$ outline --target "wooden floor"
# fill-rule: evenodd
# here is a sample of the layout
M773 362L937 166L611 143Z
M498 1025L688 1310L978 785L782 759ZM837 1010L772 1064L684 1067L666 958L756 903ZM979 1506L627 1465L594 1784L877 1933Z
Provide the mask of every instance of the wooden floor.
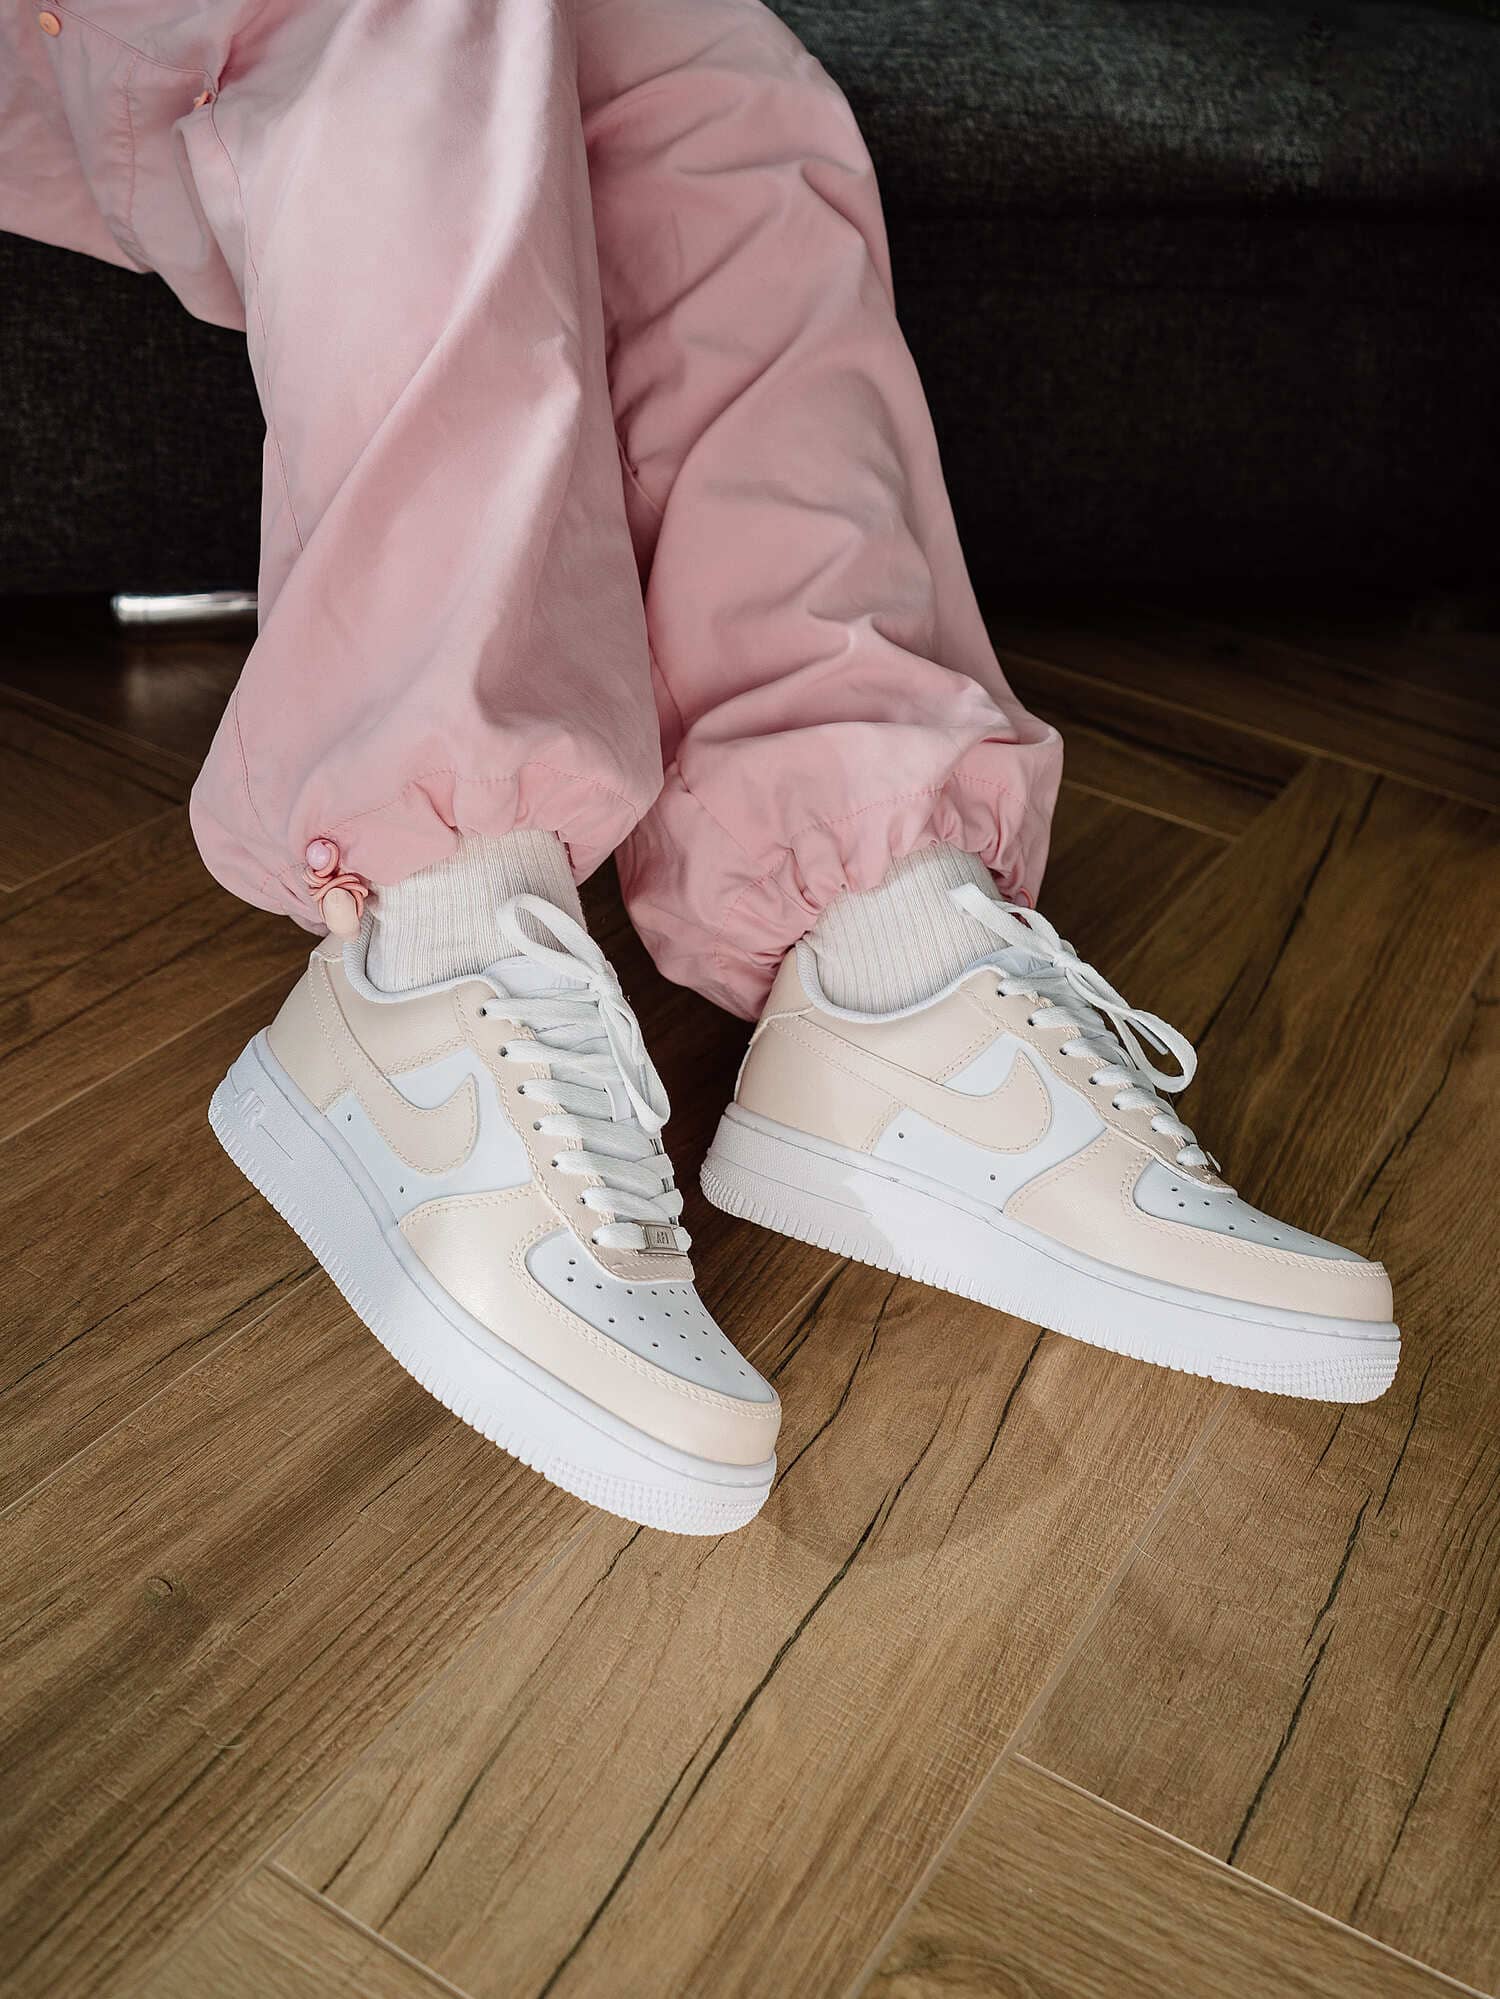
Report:
M1397 1287L1406 1359L1383 1401L1347 1411L1229 1391L1124 1361L716 1216L696 1194L696 1169L741 1054L744 1028L654 975L604 883L591 896L678 1107L671 1131L707 1299L784 1396L783 1473L760 1520L723 1541L674 1540L586 1510L463 1429L395 1367L209 1137L209 1090L293 976L297 937L216 890L194 859L182 803L239 658L233 642L121 643L81 617L12 619L0 649L0 1239L5 1243L0 1888L7 1992L179 1999L581 1999L1197 1995L1418 1995L1500 1984L1500 971L1500 642L1449 619L1193 617L1146 610L1000 627L1017 686L1070 740L1046 905L1067 936L1200 1044L1204 1067L1186 1108L1247 1196L1387 1260Z

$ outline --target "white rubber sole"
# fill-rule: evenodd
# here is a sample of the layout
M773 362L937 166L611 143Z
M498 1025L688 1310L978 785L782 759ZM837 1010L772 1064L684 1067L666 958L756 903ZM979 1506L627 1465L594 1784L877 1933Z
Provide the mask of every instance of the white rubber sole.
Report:
M1297 1397L1351 1403L1374 1400L1390 1385L1401 1350L1397 1326L1289 1312L1230 1301L1142 1277L1080 1255L939 1185L731 1106L722 1120L702 1170L704 1196L726 1212L853 1259L959 1294L1078 1340L1144 1361L1234 1385Z
M314 1253L358 1316L399 1364L458 1418L556 1485L597 1507L632 1521L684 1534L718 1535L745 1525L758 1512L771 1488L775 1459L748 1468L705 1461L663 1444L583 1396L490 1332L446 1293L409 1249L389 1208L359 1162L276 1062L262 1033L250 1043L213 1094L209 1124L231 1159Z

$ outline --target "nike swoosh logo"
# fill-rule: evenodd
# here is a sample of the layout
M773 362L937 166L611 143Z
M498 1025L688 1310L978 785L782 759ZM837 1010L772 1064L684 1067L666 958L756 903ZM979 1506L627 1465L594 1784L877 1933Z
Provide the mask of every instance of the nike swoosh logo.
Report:
M330 988L322 981L315 981L312 989L320 1023L338 1069L371 1125L392 1152L416 1172L433 1177L455 1173L473 1153L481 1131L477 1079L470 1073L444 1100L433 1105L414 1103L391 1083L353 1035Z
M1014 1056L1004 1080L986 1095L968 1094L927 1079L827 1029L802 1015L778 1023L822 1062L841 1069L893 1098L893 1107L906 1107L945 1131L992 1152L1027 1152L1042 1142L1051 1127L1053 1116L1051 1094L1027 1049L1012 1037Z

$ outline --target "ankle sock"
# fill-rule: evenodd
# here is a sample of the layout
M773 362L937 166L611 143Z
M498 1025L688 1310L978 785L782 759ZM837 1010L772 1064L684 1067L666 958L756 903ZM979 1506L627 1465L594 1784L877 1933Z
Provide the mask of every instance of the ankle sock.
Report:
M969 965L994 952L999 941L990 930L952 905L947 891L970 882L997 896L990 872L977 857L946 845L911 854L893 863L881 885L872 891L845 891L821 913L807 940L813 951L824 992L834 1004L861 1012L884 1013L917 1004L935 993Z
M456 854L391 886L378 887L373 902L375 925L369 951L368 974L373 984L387 992L405 991L440 980L476 973L508 951L496 923L499 907L516 894L529 893L551 902L582 923L583 917L565 846L555 833L521 829L500 838L465 837Z

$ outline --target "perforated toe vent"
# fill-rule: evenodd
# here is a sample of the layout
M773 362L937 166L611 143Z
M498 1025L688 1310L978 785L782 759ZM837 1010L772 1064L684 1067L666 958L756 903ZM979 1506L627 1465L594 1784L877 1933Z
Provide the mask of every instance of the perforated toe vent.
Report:
M1262 1213L1230 1190L1208 1188L1156 1161L1142 1173L1133 1192L1137 1207L1154 1217L1296 1254L1360 1261L1356 1254Z
M705 1308L692 1283L630 1282L616 1278L599 1266L569 1231L563 1229L536 1242L526 1257L528 1271L541 1286L591 1326L643 1358L682 1379L740 1399L769 1403L772 1390L729 1342Z

